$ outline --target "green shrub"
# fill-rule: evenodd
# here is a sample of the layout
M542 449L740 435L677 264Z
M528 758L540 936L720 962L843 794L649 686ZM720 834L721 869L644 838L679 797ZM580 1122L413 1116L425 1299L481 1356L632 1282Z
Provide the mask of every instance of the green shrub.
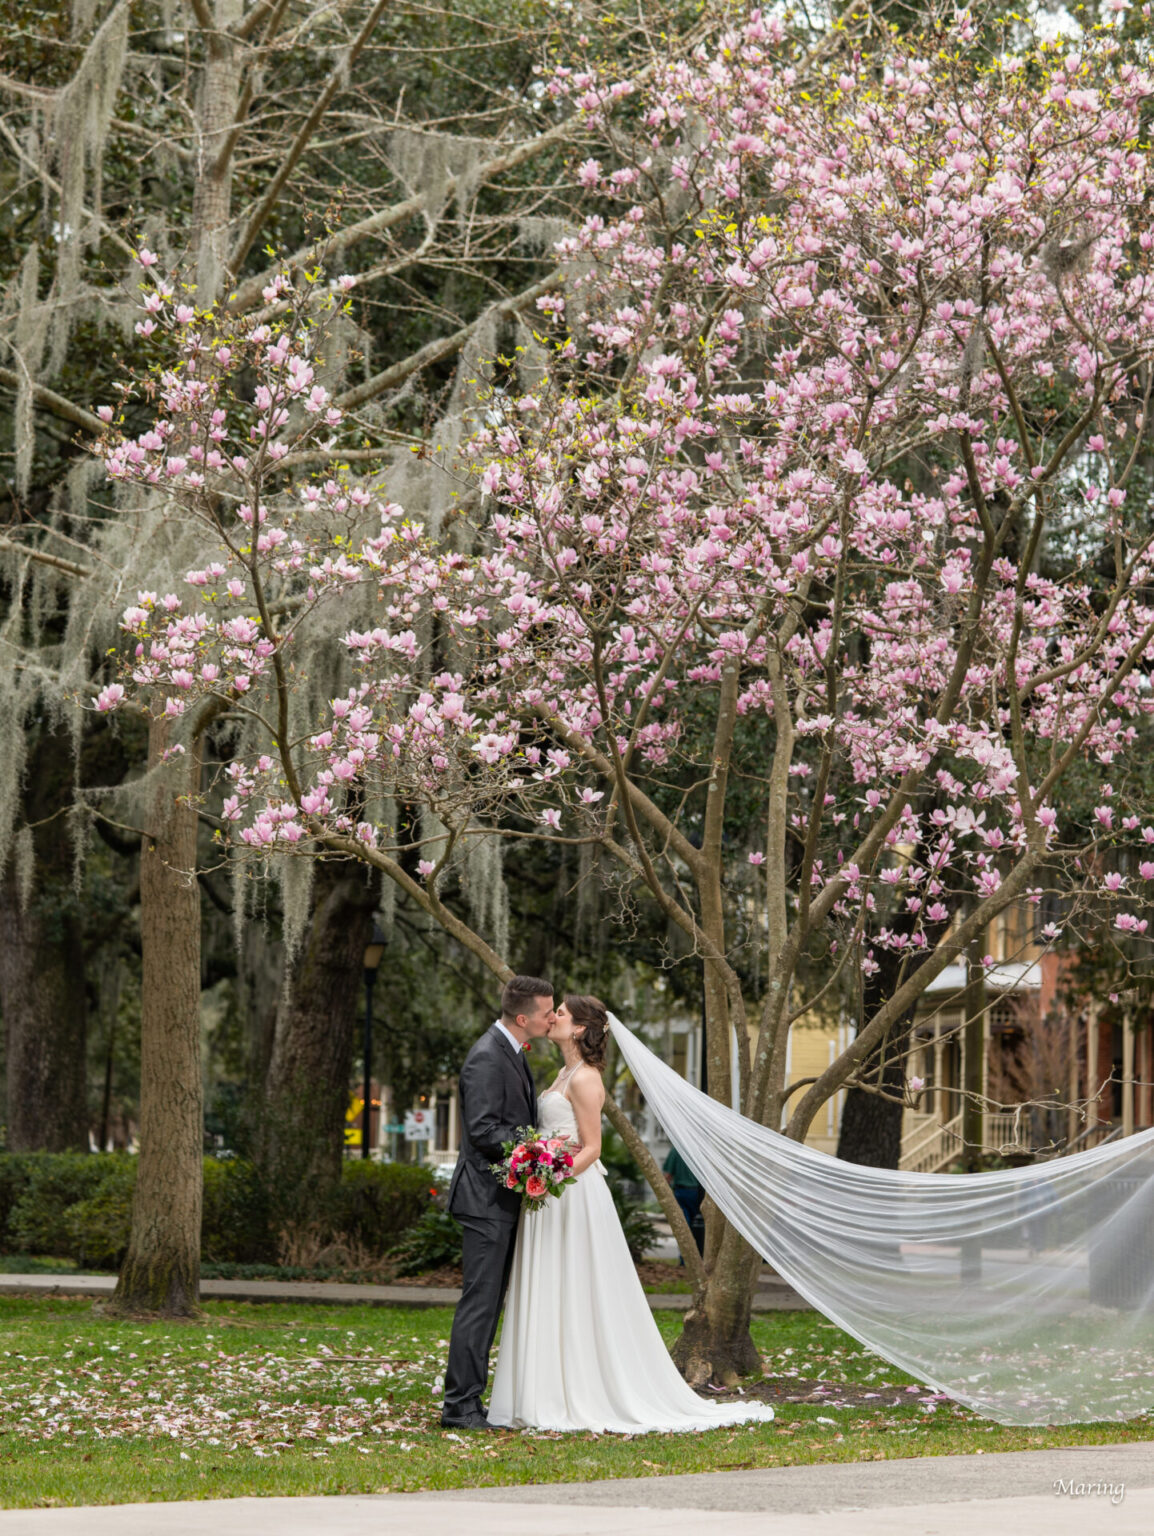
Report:
M26 1169L26 1181L10 1208L0 1241L10 1250L67 1257L76 1257L75 1239L69 1221L71 1208L93 1199L104 1180L116 1178L127 1165L135 1173L135 1161L122 1154L61 1153L57 1154L26 1154L19 1158Z
M121 1264L128 1242L137 1159L125 1154L0 1154L0 1253L22 1253L72 1259L80 1266L115 1269ZM355 1160L344 1163L341 1180L323 1200L320 1237L325 1241L347 1240L356 1251L373 1258L383 1257L420 1218L438 1192L428 1167ZM273 1265L278 1257L277 1207L258 1167L248 1160L205 1158L202 1253L207 1264Z
M339 1279L340 1276L298 1265L294 1266L256 1262L248 1263L225 1261L203 1261L201 1268L201 1279L228 1280L263 1280L286 1281L328 1279Z
M205 1158L204 1163L204 1186L201 1245L203 1259L213 1263L261 1264L274 1262L276 1256L276 1239L272 1227L269 1193L257 1167L248 1160Z
M32 1154L0 1154L0 1252L14 1251L8 1235L11 1213L27 1189L31 1176Z
M347 1238L375 1255L384 1255L407 1230L420 1220L438 1191L429 1168L418 1165L355 1159L344 1162L340 1184L333 1191L323 1213L324 1224L331 1229L331 1236Z
M408 1276L449 1265L460 1265L462 1261L462 1227L451 1214L436 1207L428 1207L416 1223L412 1225L391 1251L391 1256L397 1260L396 1275Z
M70 1246L67 1251L81 1269L117 1270L122 1262L129 1242L132 1204L137 1168L136 1159L118 1158L116 1166L108 1171L92 1196L69 1207L65 1213L64 1224L69 1236Z

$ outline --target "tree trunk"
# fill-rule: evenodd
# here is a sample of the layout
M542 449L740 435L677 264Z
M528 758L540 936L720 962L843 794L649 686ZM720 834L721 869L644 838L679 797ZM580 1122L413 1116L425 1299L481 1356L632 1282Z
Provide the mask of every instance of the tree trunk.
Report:
M243 0L217 0L214 8L216 27L209 40L196 117L200 163L194 192L193 225L197 264L197 302L207 306L218 298L226 274L233 167L228 138L241 110L242 75L245 59L245 46L231 36L231 28L243 18Z
M861 1165L892 1169L899 1168L901 1152L903 1105L856 1087L848 1090L842 1115L837 1154L840 1159ZM881 1075L879 1084L888 1092L901 1093L905 1073L894 1061L888 1061Z
M200 737L195 735L186 753L157 790L141 855L142 1019L141 1058L140 1151L129 1245L112 1303L115 1310L185 1316L196 1313L198 1302L203 1165L203 1114L200 1038L200 894L196 877L198 816L195 803L200 780ZM170 722L159 714L149 726L149 765L154 768L161 762Z
M163 783L153 803L151 836L144 838L141 861L142 1004L140 1154L130 1241L112 1305L119 1310L191 1315L198 1306L203 1178L203 1097L200 1042L201 913L196 868L202 734L210 715L198 725L177 770L186 798ZM227 135L240 110L242 49L228 30L243 14L242 0L216 0L196 116L199 158L193 205L193 243L197 252L197 304L207 307L217 299L223 278L233 171ZM159 713L149 724L149 769L159 766L169 738L169 720Z
M762 1370L761 1358L750 1331L752 1295L763 1260L728 1223L723 1229L717 1255L705 1284L694 1296L692 1309L686 1314L683 1331L671 1350L674 1361L690 1385L699 1386L710 1381L725 1388L735 1386L741 1378Z
M682 1331L672 1350L673 1358L688 1382L695 1386L711 1381L721 1387L734 1387L742 1377L761 1371L761 1357L751 1335L752 1296L763 1260L727 1221L711 1200L706 1199L705 1281L697 1290ZM706 965L704 999L706 1026L708 1093L716 1100L728 1106L732 1098L731 1011L721 976ZM716 934L723 935L720 902L711 916ZM711 986L710 969L716 973Z
M672 1357L692 1386L711 1380L724 1387L734 1386L741 1377L761 1370L760 1356L750 1333L752 1292L762 1260L724 1218L710 1199L704 1205L706 1228L705 1255L706 1281L697 1291ZM722 877L725 838L725 805L737 715L741 668L731 659L723 667L701 844L702 868L697 880L701 928L718 954L728 951ZM734 1065L742 1102L749 1084L749 1044L743 1028L734 1042L736 998L731 1000L722 964L707 957L704 968L704 1047L710 1096L724 1105L732 1102Z
M7 1146L11 1152L88 1150L86 1086L86 1001L81 927L72 892L48 872L37 874L27 907L22 909L16 880L11 870L0 885L0 1003L6 1032Z
M340 1179L357 1021L362 992L363 952L370 937L379 888L358 861L321 861L316 871L312 917L294 965L280 1013L269 1071L263 1158L268 1187L277 1194L279 1208L273 1213L281 1226L304 1226L316 1218L322 1193Z
M22 905L18 879L12 860L0 885L0 1004L6 1033L7 1145L13 1151L88 1150L86 1062L87 1009L82 905L72 886L73 845L65 812L72 803L74 760L68 744L42 726L29 726L32 737L21 803L22 825L32 830L34 864L27 906Z
M854 1086L847 1090L840 1126L837 1156L846 1161L867 1166L897 1169L900 1163L906 1068L910 1037L916 1012L915 1007L899 1022L863 1065L859 1076L870 1088ZM870 1021L893 988L870 987L868 991L861 1028ZM870 982L879 980L881 970Z
M910 1039L917 1013L917 1004L895 1024L880 1047L865 1061L859 1075L863 1082L882 1090L883 1095L854 1085L847 1090L840 1128L837 1155L840 1159L861 1165L897 1169L900 1165L906 1072ZM922 961L910 966L899 950L882 951L876 971L863 981L860 1029L865 1027L894 992L906 975L914 974ZM913 932L913 920L899 913L892 926L896 932ZM928 931L934 941L941 931L940 925L931 925Z
M984 1076L986 1009L985 972L975 953L975 947L971 946L966 958L966 986L962 995L964 1024L963 1047L964 1092L963 1101L963 1165L967 1172L980 1171L984 1148Z

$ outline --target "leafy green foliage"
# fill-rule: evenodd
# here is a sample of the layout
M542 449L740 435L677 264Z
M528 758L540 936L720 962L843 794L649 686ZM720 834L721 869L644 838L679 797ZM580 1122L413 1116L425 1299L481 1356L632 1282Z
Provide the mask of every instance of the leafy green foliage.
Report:
M115 1153L95 1156L78 1153L8 1155L0 1156L0 1245L19 1251L74 1256L75 1241L68 1221L71 1210L92 1200L104 1183L117 1180L125 1159Z
M204 1165L202 1232L201 1245L203 1258L211 1262L256 1263L269 1261L275 1255L275 1241L268 1192L253 1163L240 1159L205 1158Z
M401 1235L423 1219L438 1191L430 1181L429 1169L419 1165L355 1160L345 1163L341 1183L333 1193L329 1213L334 1232L358 1243L373 1253L384 1253Z
M137 1160L123 1154L0 1154L0 1253L51 1255L91 1269L117 1269L127 1248ZM345 1240L370 1257L381 1257L423 1217L436 1193L426 1167L351 1161L344 1164L342 1180L328 1196L320 1219L325 1240ZM275 1263L279 1238L273 1218L274 1202L255 1165L242 1159L205 1159L201 1254L213 1266L259 1266Z
M136 1170L135 1161L120 1155L92 1195L67 1209L63 1218L65 1231L70 1241L69 1252L80 1268L114 1269L119 1267L127 1250L130 1233L132 1203Z
M405 1234L401 1241L391 1251L391 1256L397 1261L395 1273L400 1276L411 1276L448 1265L459 1265L462 1260L462 1228L449 1212L431 1206Z

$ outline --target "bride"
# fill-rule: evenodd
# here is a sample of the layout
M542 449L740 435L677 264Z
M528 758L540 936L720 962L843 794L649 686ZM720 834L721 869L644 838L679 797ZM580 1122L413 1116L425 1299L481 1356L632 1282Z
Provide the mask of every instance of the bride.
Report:
M578 1181L537 1212L521 1213L488 1417L491 1426L629 1433L700 1430L773 1417L773 1409L763 1403L705 1403L683 1380L666 1349L635 1271L599 1158L604 1087L602 1077L608 1034L608 1012L595 997L569 995L559 1009L547 1035L560 1049L563 1065L555 1081L538 1099L538 1131L567 1137L579 1145L572 1170Z

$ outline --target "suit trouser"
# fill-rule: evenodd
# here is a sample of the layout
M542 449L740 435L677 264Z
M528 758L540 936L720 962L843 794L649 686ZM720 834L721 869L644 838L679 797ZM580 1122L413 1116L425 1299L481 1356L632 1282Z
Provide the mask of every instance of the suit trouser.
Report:
M450 1418L482 1410L482 1398L488 1378L490 1354L512 1266L518 1224L516 1219L507 1220L456 1214L463 1230L463 1292L454 1314L445 1380L444 1413Z

